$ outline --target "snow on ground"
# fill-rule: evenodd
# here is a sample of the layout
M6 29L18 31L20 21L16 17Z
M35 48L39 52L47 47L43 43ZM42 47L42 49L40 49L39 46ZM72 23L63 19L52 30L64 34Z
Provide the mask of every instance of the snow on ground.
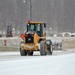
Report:
M23 59L19 58L19 60L4 61L1 61L0 64L0 75L75 75L75 53L69 53L71 54L67 54L56 56L40 56L36 57L35 55L35 58L31 58L31 57L28 59Z
M20 55L20 52L0 52L0 56L12 55Z

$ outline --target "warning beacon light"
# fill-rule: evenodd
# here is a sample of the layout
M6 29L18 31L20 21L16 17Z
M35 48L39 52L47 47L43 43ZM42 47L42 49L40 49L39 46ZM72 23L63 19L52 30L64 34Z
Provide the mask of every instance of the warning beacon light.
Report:
M30 23L30 20L28 20L28 23Z

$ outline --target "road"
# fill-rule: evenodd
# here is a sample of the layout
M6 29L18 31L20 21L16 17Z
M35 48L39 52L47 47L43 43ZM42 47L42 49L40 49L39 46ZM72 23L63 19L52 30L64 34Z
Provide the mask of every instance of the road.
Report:
M38 51L34 52L33 56L20 56L20 52L0 52L0 61L5 61L12 60L25 59L33 58L37 58L41 57L40 54L40 53L41 52ZM53 51L53 54L49 56L56 56L70 53L75 53L75 50L71 51L73 50L64 51L60 50L57 50Z
M51 56L47 55L49 56L40 56L40 53L39 52L35 52L33 56L23 56L21 57L19 52L0 52L0 75L75 75L75 52L71 51L54 51L53 55Z

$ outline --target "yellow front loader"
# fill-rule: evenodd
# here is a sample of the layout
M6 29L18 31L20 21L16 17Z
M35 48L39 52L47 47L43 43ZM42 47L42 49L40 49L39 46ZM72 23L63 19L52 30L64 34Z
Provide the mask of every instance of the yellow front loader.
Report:
M52 48L52 44L51 40L46 40L46 32L44 30L46 27L46 23L40 22L32 22L28 21L26 25L27 25L27 30L23 35L22 33L21 37L23 40L20 44L20 52L21 56L29 55L33 55L33 52L36 51L40 51L40 55L52 55L53 49Z

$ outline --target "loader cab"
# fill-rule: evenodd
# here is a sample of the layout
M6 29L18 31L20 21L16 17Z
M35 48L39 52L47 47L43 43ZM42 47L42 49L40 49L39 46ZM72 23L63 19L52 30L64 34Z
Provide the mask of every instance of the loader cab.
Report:
M27 23L27 32L31 31L29 32L35 32L40 36L41 36L45 33L43 33L43 29L46 28L46 24L44 23L34 23L31 22Z

